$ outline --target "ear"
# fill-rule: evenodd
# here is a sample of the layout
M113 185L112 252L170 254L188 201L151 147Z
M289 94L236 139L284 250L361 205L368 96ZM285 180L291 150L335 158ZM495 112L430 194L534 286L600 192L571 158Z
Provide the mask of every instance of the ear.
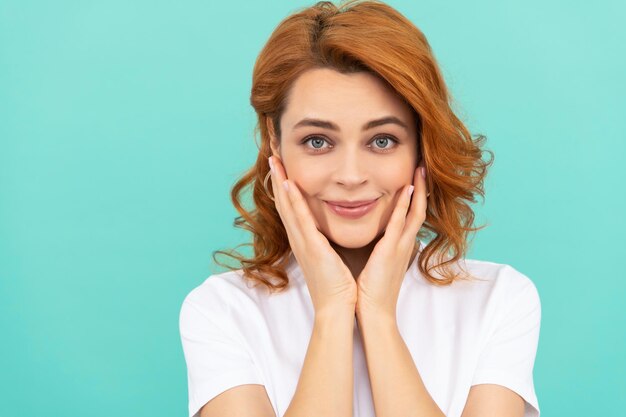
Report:
M280 145L275 133L272 118L266 115L266 124L267 130L269 134L270 140L270 146L272 153L272 155L280 157Z

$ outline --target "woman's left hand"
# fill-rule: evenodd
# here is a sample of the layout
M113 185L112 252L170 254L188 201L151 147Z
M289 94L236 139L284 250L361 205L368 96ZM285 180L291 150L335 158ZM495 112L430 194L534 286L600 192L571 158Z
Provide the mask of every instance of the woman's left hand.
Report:
M391 216L383 236L377 243L373 250L367 263L356 280L358 292L356 308L357 317L367 314L379 315L383 314L396 321L396 309L399 292L415 247L416 237L426 217L427 198L425 176L421 174L422 166L415 170L413 183L415 188L412 196L408 196L409 186L402 187L396 206Z

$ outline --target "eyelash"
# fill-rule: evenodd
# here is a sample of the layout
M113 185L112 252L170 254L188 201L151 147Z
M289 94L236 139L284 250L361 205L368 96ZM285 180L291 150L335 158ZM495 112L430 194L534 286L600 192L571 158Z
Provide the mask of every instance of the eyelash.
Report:
M373 138L371 142L373 142L381 138L388 138L397 145L400 142L396 138L390 135L384 134L386 135L380 135ZM301 144L304 145L313 139L317 138L322 139L327 142L329 141L325 137L318 135L311 135L302 140ZM326 148L307 148L313 151L313 153L319 153L323 152ZM382 149L384 148L377 148L383 153L387 153L393 150L396 146L390 148Z

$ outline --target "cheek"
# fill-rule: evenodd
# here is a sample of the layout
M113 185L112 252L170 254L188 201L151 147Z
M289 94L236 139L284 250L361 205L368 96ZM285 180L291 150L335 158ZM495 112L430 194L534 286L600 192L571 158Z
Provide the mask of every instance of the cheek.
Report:
M391 161L386 164L382 164L378 167L380 174L376 177L380 185L385 191L393 196L404 186L408 184L413 184L414 178L414 174L416 167L415 162L403 157L402 159Z
M374 217L378 217L378 222L382 225L386 224L391 215L399 197L399 192L403 186L413 183L413 175L415 167L413 161L405 155L400 158L378 158L372 172L368 173L370 185L369 189L372 194L380 193L382 197L381 203L377 209ZM306 202L318 231L323 224L325 228L329 227L333 217L328 214L325 204L320 198L328 194L329 185L332 180L327 174L328 170L321 163L311 164L304 160L291 157L289 166L286 165L287 177L296 184Z
M296 184L300 193L304 199L310 211L316 226L319 231L320 225L319 218L323 215L322 210L325 208L320 204L324 203L317 197L323 192L324 180L313 175L311 175L311 171L298 168L292 168L289 172L288 178Z
M331 168L324 164L324 158L308 158L298 154L294 150L290 149L286 161L285 167L287 178L296 183L303 194L307 196L315 196L320 194L324 189L328 181L328 172Z
M298 168L293 168L288 172L288 177L291 181L295 182L298 188L305 199L310 198L319 194L323 190L324 180L320 175L316 175L313 169L306 170L300 167Z

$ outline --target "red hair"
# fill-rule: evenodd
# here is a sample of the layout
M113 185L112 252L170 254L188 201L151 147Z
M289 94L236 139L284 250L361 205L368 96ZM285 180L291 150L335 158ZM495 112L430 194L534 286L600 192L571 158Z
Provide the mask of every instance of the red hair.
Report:
M423 240L430 237L430 241L418 255L418 269L426 279L437 285L448 285L461 277L450 268L466 254L468 234L486 226L473 227L474 213L468 202L476 202L475 195L484 196L483 182L487 169L493 162L493 157L487 162L483 161L481 146L486 138L480 134L473 140L469 131L451 109L452 98L446 87L440 70L424 34L406 18L392 7L380 1L349 0L337 6L328 1L321 1L289 16L280 22L259 54L254 67L250 101L259 118L254 131L261 139L256 163L235 183L231 191L232 202L240 215L235 220L235 225L253 233L254 256L249 259L232 252L213 251L213 260L231 270L240 268L222 264L215 259L217 252L239 260L245 278L257 284L264 284L270 292L285 290L289 282L285 269L291 252L286 231L274 204L263 187L263 181L269 169L268 157L272 155L267 121L271 122L276 136L280 138L280 120L288 101L290 89L296 78L306 71L315 68L329 68L344 73L366 71L378 77L399 94L418 116L418 160L424 159L427 174L428 200L427 216L417 237ZM248 212L240 203L240 194L250 183L256 209ZM430 274L437 270L442 279ZM433 256L437 261L433 265L429 261ZM268 278L276 278L274 284Z

